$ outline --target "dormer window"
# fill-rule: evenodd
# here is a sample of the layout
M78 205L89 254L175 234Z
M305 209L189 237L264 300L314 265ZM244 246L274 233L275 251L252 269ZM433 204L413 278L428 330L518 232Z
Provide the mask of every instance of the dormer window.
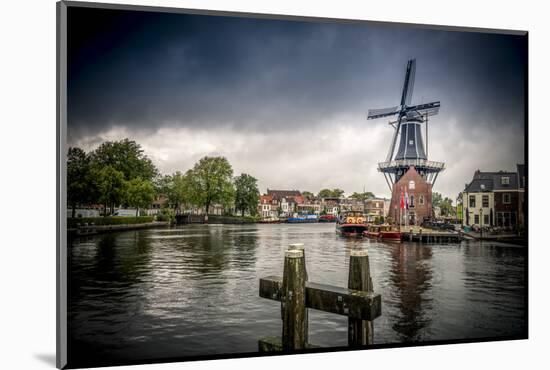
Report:
M409 180L409 189L415 189L415 182L411 180L410 182Z
M481 184L480 186L481 190L485 190L485 184Z
M510 179L509 177L501 177L501 184L504 185L509 185Z

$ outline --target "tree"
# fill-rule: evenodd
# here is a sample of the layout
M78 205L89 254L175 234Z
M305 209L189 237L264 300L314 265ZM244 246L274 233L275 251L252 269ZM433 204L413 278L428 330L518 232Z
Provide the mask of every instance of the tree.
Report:
M439 207L441 211L441 215L443 216L447 216L452 215L453 211L452 201L451 199L447 197L443 198L441 194L437 192L433 192L432 195L432 203L433 207Z
M305 191L301 192L301 193L303 197L308 199L310 200L314 199L315 195L311 192L307 191Z
M68 149L67 162L67 201L71 208L73 219L75 216L75 209L78 204L88 203L92 198L93 193L92 184L90 180L90 159L82 149L76 147L72 147Z
M143 152L140 145L134 141L127 139L119 141L108 141L101 144L91 155L94 167L100 169L109 166L123 174L125 180L130 180L139 177L145 180L151 180L158 175L158 170L147 156Z
M441 194L437 192L433 192L432 195L432 205L435 207L439 207L441 203L442 199L442 195Z
M336 188L334 189L323 189L319 192L318 197L321 198L332 198L330 197L338 198L342 197L344 195L344 191L342 189Z
M235 178L235 209L241 212L242 217L247 210L251 215L255 215L257 210L260 194L257 185L257 179L247 174L244 173L239 176Z
M332 190L333 197L338 198L342 197L344 194L344 190L337 188L333 189Z
M204 157L195 164L193 168L186 173L188 179L190 195L189 196L191 202L197 205L204 206L207 215L211 204L216 203L220 203L224 205L228 204L232 200L233 188L232 179L233 171L231 166L225 157Z
M93 170L93 175L97 188L100 202L105 205L105 214L106 216L108 206L110 206L112 215L115 204L119 204L124 201L126 195L127 183L122 172L115 169L111 166L105 166L104 168Z
M138 177L131 180L127 182L127 189L126 200L129 205L136 207L136 217L140 216L139 215L139 208L143 208L149 206L154 199L155 194L155 190L152 183L148 180L144 180Z
M369 199L375 198L375 195L371 192L364 192L360 193L354 192L350 197L354 199L355 199L363 201Z
M168 199L168 203L176 210L180 208L180 206L189 200L189 182L187 176L183 174L179 171L178 171L171 175L166 175L157 181L157 193L164 195Z

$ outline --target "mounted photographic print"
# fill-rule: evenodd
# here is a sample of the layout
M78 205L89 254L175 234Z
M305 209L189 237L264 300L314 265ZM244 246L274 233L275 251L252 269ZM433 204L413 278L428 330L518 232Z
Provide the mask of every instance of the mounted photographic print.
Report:
M58 9L58 368L71 368L334 351L520 339L527 339L527 32L422 25L73 2L59 2Z

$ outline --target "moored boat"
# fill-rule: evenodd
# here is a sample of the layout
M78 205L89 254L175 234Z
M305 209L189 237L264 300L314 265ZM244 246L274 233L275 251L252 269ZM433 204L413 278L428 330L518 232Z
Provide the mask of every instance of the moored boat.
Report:
M367 230L368 225L366 222L366 216L362 212L354 211L349 211L340 216L336 223L336 232L344 236L357 236L362 237L365 230Z
M281 223L281 220L279 218L275 217L268 217L270 218L265 218L259 221L258 222L258 223L267 224Z
M387 224L381 225L370 225L363 233L363 235L369 238L374 239L381 241L396 242L401 242L402 238L402 233L395 227L391 225Z
M336 217L334 215L330 214L325 214L327 215L321 215L319 218L319 222L336 222Z
M318 219L316 215L307 215L303 214L305 215L296 215L292 217L287 218L286 223L317 223Z

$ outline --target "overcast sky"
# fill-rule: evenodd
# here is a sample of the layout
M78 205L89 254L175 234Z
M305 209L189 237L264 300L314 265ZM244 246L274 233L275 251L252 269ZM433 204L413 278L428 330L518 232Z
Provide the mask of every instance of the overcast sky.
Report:
M103 141L129 138L138 141L162 173L185 171L204 155L223 155L230 161L236 174L249 173L258 179L261 193L267 188L308 190L316 193L322 188L341 187L348 194L365 189L381 196L391 194L382 175L376 171L377 163L385 160L393 132L386 119L366 120L367 109L399 105L407 59L417 58L416 79L412 104L441 100L440 114L430 119L428 159L446 162L446 170L440 174L434 189L454 199L477 170L515 170L516 163L524 163L524 127L525 39L519 36L429 30L409 27L373 24L314 23L310 22L69 8L68 119L68 144L92 151Z

